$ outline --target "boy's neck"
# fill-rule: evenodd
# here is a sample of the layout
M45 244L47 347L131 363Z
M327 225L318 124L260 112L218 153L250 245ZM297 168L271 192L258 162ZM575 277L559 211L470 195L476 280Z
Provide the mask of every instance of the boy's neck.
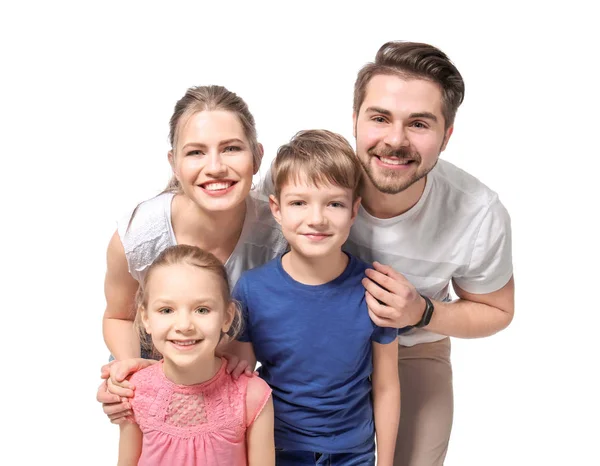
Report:
M212 357L208 360L200 360L196 363L190 366L183 368L178 366L171 361L164 359L163 364L163 370L165 377L175 384L186 386L200 384L209 380L218 372L221 366L222 360L216 357Z
M307 257L297 253L293 249L282 257L282 268L296 281L303 284L312 286L325 284L337 278L343 273L347 266L349 261L348 257L341 249L325 256L313 257Z

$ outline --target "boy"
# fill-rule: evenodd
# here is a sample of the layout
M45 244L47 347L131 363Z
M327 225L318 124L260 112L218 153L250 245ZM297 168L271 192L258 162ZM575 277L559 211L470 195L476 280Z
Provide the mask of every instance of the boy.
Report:
M397 362L397 329L377 327L369 318L362 280L369 265L342 251L360 204L361 167L351 147L343 137L327 131L301 131L289 143L280 148L272 167L274 193L270 197L271 210L290 246L289 252L265 265L242 274L232 295L241 303L245 320L245 330L239 341L231 343L230 350L254 366L257 359L261 362L260 373L273 389L275 413L275 440L278 465L327 464L375 464L375 432L377 437L377 456L379 466L392 465L400 407L400 393Z

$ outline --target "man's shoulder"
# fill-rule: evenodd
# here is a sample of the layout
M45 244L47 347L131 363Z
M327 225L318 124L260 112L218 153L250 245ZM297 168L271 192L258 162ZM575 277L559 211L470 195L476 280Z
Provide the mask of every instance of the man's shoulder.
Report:
M498 198L498 194L482 182L476 177L446 160L440 159L431 174L434 185L433 195L443 196L446 200L450 197L455 198L461 198L471 203L478 203L488 205Z

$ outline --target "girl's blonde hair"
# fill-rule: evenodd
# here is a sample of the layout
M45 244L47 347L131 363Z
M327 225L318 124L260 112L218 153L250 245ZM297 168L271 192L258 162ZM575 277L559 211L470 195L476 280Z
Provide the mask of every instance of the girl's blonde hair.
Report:
M231 297L229 284L226 270L222 263L214 255L195 246L181 244L169 247L161 252L149 267L143 280L140 284L136 296L136 303L137 313L135 321L135 326L140 336L140 340L144 349L153 352L153 356L159 356L153 347L151 340L145 330L141 321L141 312L147 308L148 300L148 283L153 271L160 267L184 264L202 268L212 273L218 277L221 285L220 290L224 303L228 305L233 302ZM227 334L231 339L235 339L240 333L242 328L242 318L239 306L235 303L233 307L235 312L232 324Z

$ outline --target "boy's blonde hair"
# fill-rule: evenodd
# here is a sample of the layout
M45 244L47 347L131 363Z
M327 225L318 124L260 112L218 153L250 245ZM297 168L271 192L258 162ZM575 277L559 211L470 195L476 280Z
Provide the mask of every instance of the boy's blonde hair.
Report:
M297 133L289 143L280 147L271 168L271 173L275 197L279 199L282 187L290 181L304 180L317 186L327 182L353 191L353 201L358 197L362 183L362 168L354 151L346 139L338 134L325 130L305 130Z
M141 321L141 312L147 309L148 299L148 293L147 286L153 271L160 267L174 265L186 264L204 269L212 273L218 277L221 284L220 291L226 306L232 302L226 269L221 262L214 255L195 246L181 244L169 247L161 252L149 267L143 280L140 284L136 296L136 303L137 313L135 321L135 326L140 336L140 340L144 349L152 352L154 356L159 356L153 347L151 340L145 330ZM241 333L242 319L240 308L234 305L235 313L231 327L227 333L232 340Z

